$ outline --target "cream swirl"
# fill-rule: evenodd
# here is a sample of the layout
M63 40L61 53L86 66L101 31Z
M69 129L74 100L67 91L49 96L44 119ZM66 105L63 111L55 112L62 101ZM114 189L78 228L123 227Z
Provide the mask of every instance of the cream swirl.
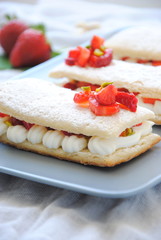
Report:
M11 141L15 143L21 143L25 141L27 136L27 132L26 128L21 125L15 125L17 126L12 126L8 127L7 132L7 138Z
M62 148L64 151L69 153L78 152L86 148L87 146L87 139L84 137L79 137L75 135L71 135L73 136L65 136L62 142Z
M88 147L89 151L93 153L102 155L106 155L110 154L116 150L116 138L110 139L106 138L102 138L94 136L95 137L91 137L88 143Z
M42 141L44 146L46 146L48 148L58 149L60 147L64 137L64 134L62 132L58 131L48 130L50 131L47 131L43 137L43 140Z
M42 142L42 139L44 135L47 131L47 128L43 126L35 125L33 126L32 126L28 132L27 137L28 141L32 143L33 144L37 144Z
M142 125L134 127L133 126L134 134L130 135L131 136L122 137L120 136L112 139L96 137L91 137L88 143L88 148L90 152L97 154L103 155L107 155L112 153L117 149L121 148L125 148L133 146L137 144L142 136L149 134L151 131L152 133L152 126L154 123L150 121L145 121Z

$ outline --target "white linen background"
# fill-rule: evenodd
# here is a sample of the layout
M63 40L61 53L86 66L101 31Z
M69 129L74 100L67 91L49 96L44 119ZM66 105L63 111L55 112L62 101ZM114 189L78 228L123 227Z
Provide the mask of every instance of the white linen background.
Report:
M123 199L113 199L97 197L66 190L22 179L4 174L0 174L0 239L3 240L64 240L68 239L73 240L96 240L101 239L120 240L161 240L161 184L158 185L134 196ZM47 35L56 50L61 48L75 46L89 39L94 34L103 34L120 27L138 24L161 24L161 9L135 8L109 4L105 1L79 0L60 0L51 1L47 0L45 1L34 1L34 5L22 3L8 2L4 1L0 2L0 23L3 22L5 13L14 13L21 19L31 23L37 23L44 22L47 28ZM81 33L79 32L76 24L83 21L88 23L95 21L99 22L101 28ZM9 78L18 73L18 71L10 70L2 70L0 74L1 81Z

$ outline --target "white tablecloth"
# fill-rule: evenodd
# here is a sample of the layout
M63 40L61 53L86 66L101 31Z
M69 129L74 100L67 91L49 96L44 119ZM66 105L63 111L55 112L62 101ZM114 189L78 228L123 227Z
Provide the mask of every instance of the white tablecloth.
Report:
M84 239L91 240L105 239L116 240L161 240L161 184L147 190L142 193L123 199L113 199L90 196L26 180L4 174L0 174L0 240L68 240L80 240ZM77 45L89 39L94 34L107 34L111 31L121 27L139 24L161 24L161 9L139 8L134 8L123 6L109 4L105 1L93 0L84 1L64 0L46 1L34 1L33 5L29 4L0 1L0 24L4 21L4 14L15 14L21 19L31 23L44 23L47 28L47 35L53 46L56 50ZM7 79L19 72L17 71L5 71L0 71L0 76L1 80ZM83 22L87 29L78 28ZM86 30L91 26L99 27L92 30Z

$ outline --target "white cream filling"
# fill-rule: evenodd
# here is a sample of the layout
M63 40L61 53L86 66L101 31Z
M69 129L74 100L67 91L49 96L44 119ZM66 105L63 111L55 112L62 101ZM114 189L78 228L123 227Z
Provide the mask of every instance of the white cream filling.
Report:
M37 144L42 142L42 139L44 135L47 131L47 128L42 126L36 125L35 125L31 127L28 132L27 136L27 140L33 144Z
M61 147L62 141L64 137L64 134L62 132L54 130L51 130L47 131L43 137L42 141L44 146L48 147L46 148L51 148L56 149L60 147Z
M15 143L21 143L27 140L34 144L41 143L48 148L54 149L58 149L60 146L66 152L71 153L78 152L86 148L91 152L97 154L103 155L107 155L113 153L116 149L130 147L138 143L141 137L148 134L152 132L152 126L154 123L150 121L146 121L141 124L143 125L133 127L134 134L125 137L121 136L112 138L112 139L94 136L89 138L89 140L85 137L76 135L66 136L60 131L54 130L47 130L47 128L42 126L35 125L30 128L30 130L26 130L26 128L20 125L12 126L8 127L5 123L6 118L0 118L0 129L4 129L2 132L7 134L7 138L11 141ZM3 128L4 126L5 124L5 128Z
M154 123L150 121L147 121L142 124L142 125L134 127L133 126L134 134L124 137L121 136L111 139L96 137L91 137L88 144L88 148L90 151L90 152L102 155L107 155L113 153L116 149L130 147L136 145L139 141L142 135L143 136L149 134L151 131L152 133L152 126Z
M62 148L64 151L69 153L78 152L86 148L87 146L87 141L85 137L79 137L75 135L70 135L72 136L65 136L62 142Z
M15 143L21 143L25 141L27 136L27 132L26 128L20 125L15 125L17 126L9 126L7 130L7 138L11 141Z
M141 97L138 97L140 107L141 106L147 108L155 113L155 114L160 115L161 115L161 101L155 101L155 103L154 104L144 103Z

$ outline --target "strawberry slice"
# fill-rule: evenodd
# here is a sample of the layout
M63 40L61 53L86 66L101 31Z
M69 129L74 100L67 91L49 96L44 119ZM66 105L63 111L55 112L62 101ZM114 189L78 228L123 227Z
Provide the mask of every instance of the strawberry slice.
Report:
M91 40L91 45L92 49L100 49L100 48L104 43L105 40L102 38L98 36L94 35L92 39Z
M117 93L117 89L114 85L110 84L109 85L103 88L98 92L95 95L96 100L101 104L104 105L110 105L115 103L115 98Z
M123 57L121 59L122 61L126 61L130 58L127 56Z
M35 124L28 123L24 121L22 121L23 124L26 129L28 130Z
M112 60L112 49L106 49L104 55L101 56L97 56L93 54L90 57L89 62L89 66L97 68L106 66L110 64Z
M155 66L161 66L161 61L152 61L152 65Z
M74 58L70 57L69 57L65 59L65 63L70 66L71 66L75 65L75 61L76 62Z
M5 117L9 116L9 115L2 113L0 113L0 117Z
M126 106L130 111L135 112L136 112L137 108L138 99L136 97L133 93L121 92L117 92L116 98L116 102L120 103Z
M77 89L77 86L75 82L68 82L64 84L63 87L66 88L73 90Z
M78 57L80 53L80 48L78 47L75 49L73 49L69 51L69 57L76 59L78 59Z
M23 125L23 121L20 120L13 117L11 117L11 124L14 126L19 125Z
M85 67L87 63L90 56L90 50L86 48L84 48L80 46L76 47L78 48L80 52L79 53L76 63L78 66Z
M151 98L142 98L143 102L146 103L151 104L155 104L155 101L161 101L161 99Z
M139 59L138 58L137 63L142 64L148 63L150 61L148 60L143 59Z
M75 103L80 104L88 102L90 94L90 92L88 91L82 91L84 92L79 92L75 94L73 99Z
M97 116L110 116L114 114L115 114L120 111L119 104L115 103L110 105L102 105L98 102L94 96L90 96L89 99L89 107L92 112Z

